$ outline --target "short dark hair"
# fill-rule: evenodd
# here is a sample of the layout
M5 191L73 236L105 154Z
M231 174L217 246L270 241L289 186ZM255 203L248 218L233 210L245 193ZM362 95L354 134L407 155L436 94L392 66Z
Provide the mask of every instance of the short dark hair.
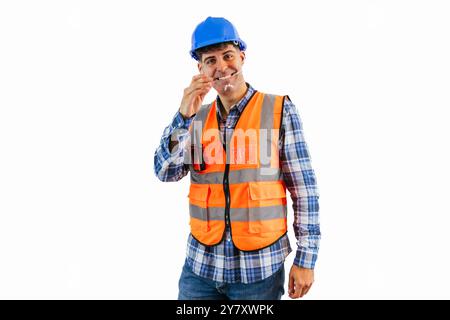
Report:
M202 55L211 51L224 49L225 48L229 45L233 45L239 52L240 50L239 44L235 41L227 41L229 42L224 42L210 45L208 46L202 47L194 51L194 52L197 57L199 62L203 61L202 60Z

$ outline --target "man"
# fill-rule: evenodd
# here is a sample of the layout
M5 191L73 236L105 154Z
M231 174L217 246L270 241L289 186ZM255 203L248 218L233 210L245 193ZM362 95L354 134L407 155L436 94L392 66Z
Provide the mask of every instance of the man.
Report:
M287 234L286 187L289 191L293 202L295 235L297 239L297 252L289 274L289 296L294 299L304 296L313 284L315 263L317 258L320 238L318 192L307 146L303 134L302 124L295 107L288 97L261 93L245 82L242 68L244 64L246 44L239 36L235 27L227 19L209 17L193 31L191 55L198 63L199 74L194 76L190 84L184 91L180 107L172 122L165 130L155 156L155 173L161 181L178 181L190 172L191 180L189 203L191 233L188 238L187 255L179 282L179 299L261 299L278 300L284 293L284 259L292 251ZM202 106L202 101L212 87L219 93L214 102Z

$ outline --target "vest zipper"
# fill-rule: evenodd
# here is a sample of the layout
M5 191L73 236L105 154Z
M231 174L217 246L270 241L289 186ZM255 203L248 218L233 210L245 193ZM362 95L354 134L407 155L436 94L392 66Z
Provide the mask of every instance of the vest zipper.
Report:
M229 180L229 163L226 163L223 181L223 186L225 197L225 222L226 226L230 226L230 201ZM226 148L226 134L224 134L224 142L223 146L226 154Z

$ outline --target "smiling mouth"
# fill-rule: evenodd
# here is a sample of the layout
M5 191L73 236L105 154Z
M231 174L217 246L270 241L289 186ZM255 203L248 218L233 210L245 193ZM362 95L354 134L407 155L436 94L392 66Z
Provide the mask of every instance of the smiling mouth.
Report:
M239 74L240 72L241 71L236 71L238 72L233 73L230 75L225 76L221 77L214 78L213 80L215 81L219 80L223 80L228 79L234 76Z

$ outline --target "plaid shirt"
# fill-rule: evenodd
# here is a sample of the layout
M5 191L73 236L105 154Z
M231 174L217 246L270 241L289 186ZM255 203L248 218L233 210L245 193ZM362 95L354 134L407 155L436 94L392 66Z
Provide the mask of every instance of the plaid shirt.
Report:
M280 163L285 184L290 193L293 202L294 220L293 227L297 242L297 250L294 265L306 268L314 268L320 243L319 205L318 201L319 195L316 183L316 178L313 170L299 115L294 105L289 99L284 99L283 114L279 144L280 155ZM267 278L277 271L282 266L287 255L292 251L287 233L271 246L255 252L242 252L236 248L231 240L230 231L227 226L225 239L218 245L209 247L201 244L189 234L187 248L186 262L195 274L220 282L231 283L252 283ZM189 171L188 165L184 164L185 151L190 143L190 136L187 130L194 117L185 120L178 111L169 127L165 128L160 144L155 153L154 162L155 175L162 181L177 181L183 178ZM231 108L227 117L223 119L219 110L221 101L217 96L217 111L221 133L231 134L238 119L255 90L247 83L248 89L244 97L235 105ZM170 152L169 145L172 134L179 142L179 146Z

